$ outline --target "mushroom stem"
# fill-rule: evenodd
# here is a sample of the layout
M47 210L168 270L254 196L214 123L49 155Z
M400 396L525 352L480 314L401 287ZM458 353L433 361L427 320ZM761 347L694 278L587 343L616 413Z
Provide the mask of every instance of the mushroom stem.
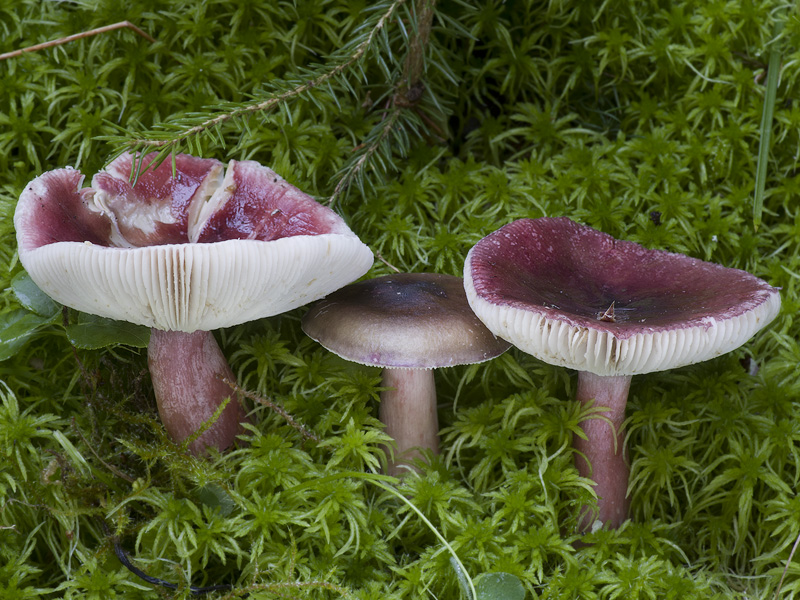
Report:
M382 392L379 413L380 420L386 425L386 431L396 442L396 454L387 467L387 473L394 476L404 474L414 459L421 457L421 453L416 449L431 449L435 454L439 454L438 424L435 383L432 369L418 369L394 368L383 370L382 386L389 389Z
M148 363L161 419L171 438L179 442L190 436L211 418L223 401L234 393L222 379L236 380L211 331L199 331L189 333L161 330L152 328L148 349ZM247 419L235 395L213 424L188 447L193 454L203 454L207 446L223 450L234 443L235 437L240 430L240 423Z
M629 471L627 452L624 446L623 424L631 376L601 376L581 371L578 378L577 399L583 404L593 400L593 407L606 409L600 414L582 422L581 426L586 435L586 440L574 436L573 446L576 451L575 464L581 476L591 478L595 483L595 491L598 497L598 513L595 519L612 528L617 528L628 518L629 500L627 494ZM580 529L590 530L594 520L591 507L585 506L581 509Z

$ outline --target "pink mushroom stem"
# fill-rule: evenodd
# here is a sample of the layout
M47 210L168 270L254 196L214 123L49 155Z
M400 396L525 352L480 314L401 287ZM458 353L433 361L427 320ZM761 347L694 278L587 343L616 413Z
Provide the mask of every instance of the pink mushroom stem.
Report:
M211 332L201 331L190 333L158 330L153 327L148 348L148 362L160 416L170 436L178 442L185 440L210 420L223 401L230 396L234 396L214 423L202 434L188 446L192 454L203 454L207 446L223 450L232 445L246 417L233 391L223 380L235 381L235 377Z
M438 421L436 406L436 393L433 369L388 368L383 370L382 386L388 389L382 393L379 411L380 420L386 425L386 431L396 442L396 454L393 461L389 461L387 473L396 476L407 472L407 466L422 455L416 448L424 448L432 450L435 454L439 454Z
M629 500L627 493L629 473L629 462L625 447L623 425L631 376L601 376L586 372L579 372L577 398L583 405L593 400L593 407L605 409L602 413L583 422L581 426L586 435L586 441L575 435L573 446L580 454L575 454L575 463L580 475L594 480L598 500L598 513L596 517L606 526L617 528L628 518ZM586 506L581 509L581 530L589 530L595 520L592 508Z

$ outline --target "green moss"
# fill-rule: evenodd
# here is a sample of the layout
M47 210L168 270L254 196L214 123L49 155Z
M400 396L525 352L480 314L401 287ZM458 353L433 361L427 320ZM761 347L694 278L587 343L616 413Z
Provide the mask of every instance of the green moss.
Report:
M425 521L401 499L414 504L458 554L469 576L502 571L517 576L531 598L773 598L800 529L800 450L798 281L800 277L797 168L800 20L763 0L601 3L572 0L439 1L433 18L421 99L411 101L401 84L420 2L185 0L53 2L18 1L0 9L0 53L127 19L157 38L154 44L125 29L2 61L0 71L0 344L6 351L0 378L0 598L158 598L166 594L129 573L114 556L112 533L149 575L179 584L173 597L189 597L189 585L232 584L236 593L215 592L216 597L405 599L466 597L462 575ZM728 356L691 367L633 378L627 425L632 467L632 521L617 531L597 531L583 548L575 546L576 509L592 498L591 486L573 469L570 442L586 413L573 401L574 375L513 350L488 364L438 371L443 451L420 474L397 483L400 499L369 479L385 459L385 435L377 418L380 372L344 363L306 338L298 326L301 311L221 331L218 336L243 389L285 407L295 424L251 398L252 424L240 449L199 461L169 442L158 421L143 352L127 346L82 351L70 347L60 313L33 314L13 294L10 281L21 272L11 218L17 197L28 181L45 170L72 165L91 175L130 140L142 150L147 136L208 157L258 159L319 198L331 198L354 232L396 268L460 274L467 251L480 238L515 218L566 215L622 238L748 270L783 288L784 309L767 331ZM776 19L786 19L778 45L783 65L775 103L761 226L754 231L753 199L765 82ZM790 599L800 587L796 556L787 569L780 596ZM220 114L220 124L189 135L180 132ZM378 261L370 276L389 272Z

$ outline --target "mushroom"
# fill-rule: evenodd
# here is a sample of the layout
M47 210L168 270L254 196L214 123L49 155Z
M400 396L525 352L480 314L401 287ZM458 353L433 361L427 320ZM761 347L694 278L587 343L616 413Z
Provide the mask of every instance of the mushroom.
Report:
M156 156L123 154L94 176L91 187L81 189L84 175L70 167L47 172L33 180L22 193L14 217L21 262L37 286L62 304L93 314L152 327L147 357L161 419L172 438L180 442L201 429L232 391L221 379L235 379L210 330L282 313L317 299L364 274L372 264L372 253L338 216L255 161L231 161L226 171L222 162L182 154L174 157L174 173L169 161L141 173L132 185L131 176L139 159L146 168ZM196 454L211 446L221 450L233 443L243 417L238 401L231 401L210 427L188 446Z
M581 475L593 478L598 499L598 519L616 529L628 516L629 501L627 492L629 470L624 448L623 421L631 375L672 369L710 359L739 347L780 312L779 290L746 272L663 251L646 249L635 243L619 241L606 234L564 218L519 219L480 240L470 251L465 262L465 286L470 305L489 330L546 363L578 369L577 400L603 410L602 417L583 422L584 439L577 435L574 442L576 465ZM584 531L594 523L585 506L580 525Z
M432 369L450 366L483 362L501 354L511 346L490 333L472 312L467 302L462 279L454 276L426 273L408 273L385 276L349 285L331 294L314 305L302 319L302 327L306 334L329 350L349 361L383 368L379 417L397 446L397 457L388 464L388 473L396 475L421 454L415 448L428 449L437 455L439 447L435 381Z

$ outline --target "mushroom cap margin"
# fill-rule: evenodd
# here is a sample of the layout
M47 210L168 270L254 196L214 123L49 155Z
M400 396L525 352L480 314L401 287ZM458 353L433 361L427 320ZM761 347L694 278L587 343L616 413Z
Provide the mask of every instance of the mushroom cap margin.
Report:
M673 259L686 259L687 264L703 265L749 277L756 283L752 296L741 310L730 308L720 319L712 315L687 323L677 320L669 326L649 327L645 325L618 331L614 325L597 320L597 328L588 324L586 319L575 319L551 307L521 306L519 302L499 303L487 301L478 291L473 280L473 260L477 243L470 251L465 262L464 281L467 298L474 312L492 332L526 352L547 363L605 376L632 375L667 370L708 360L729 352L742 345L777 316L781 305L779 291L756 277L741 271L658 250L648 250L630 242L624 242L626 248L637 246L636 252ZM569 221L582 230L592 230ZM569 219L540 219L553 222ZM609 235L594 232L615 242Z
M231 240L209 244L179 244L132 248L115 248L83 242L58 242L20 253L20 260L38 286L57 301L80 311L166 330L189 332L216 329L282 313L313 301L366 273L373 263L372 251L354 235L323 234L314 236L295 236L267 242L251 240Z
M465 297L462 279L454 276L430 273L402 273L377 278L349 285L336 291L314 305L303 318L302 326L307 335L335 354L347 360L361 364L386 368L431 369L464 364L473 364L487 361L505 352L511 345L487 330L470 308Z

